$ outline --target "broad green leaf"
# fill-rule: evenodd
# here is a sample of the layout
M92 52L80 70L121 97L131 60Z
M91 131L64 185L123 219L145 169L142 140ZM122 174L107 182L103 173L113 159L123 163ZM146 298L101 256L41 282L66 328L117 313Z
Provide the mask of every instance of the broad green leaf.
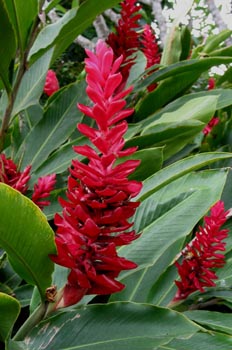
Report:
M47 71L49 68L51 59L53 52L52 48L48 51L28 69L24 75L20 85L20 87L15 100L12 113L12 118L16 115L21 111L33 105L37 104L42 93Z
M38 12L38 3L33 0L27 0L26 5L24 0L9 0L5 2L8 9L9 16L12 23L14 27L17 37L18 45L22 54L26 48L27 44L30 37L31 28L36 17Z
M18 301L14 298L6 294L0 292L0 341L1 341L5 342L10 335L12 329L15 322L18 317L20 310L20 305Z
M207 96L194 98L190 100L182 105L177 109L175 111L163 113L159 119L154 121L150 124L143 130L142 135L152 133L153 126L160 124L173 123L178 121L180 122L185 120L192 119L198 120L207 123L211 119L215 112L217 103L217 96Z
M135 137L128 141L126 144L127 147L133 146L137 146L141 149L152 147L164 147L164 158L165 160L174 154L175 154L192 141L202 130L205 124L197 120L190 120L183 121L170 123L166 123L154 125L151 129L147 128L148 134Z
M16 158L20 160L23 169L28 164L32 165L33 173L45 161L46 161L49 155L68 139L69 136L75 131L77 123L81 121L82 117L82 113L77 109L77 102L81 100L82 104L86 99L85 90L85 83L81 82L70 86L61 93L58 94L51 102L48 106L42 119L36 124L34 126L21 145L17 153ZM75 153L72 150L74 158Z
M0 76L5 87L8 92L11 90L11 85L9 79L9 68L12 62L15 57L17 46L15 34L13 26L8 14L5 2L4 0L0 0L0 41L1 45L0 46Z
M30 284L37 286L40 292L41 297L45 298L45 289L51 285L51 275L53 271L53 264L47 255L51 254L55 254L56 250L54 242L54 235L52 230L46 220L46 218L39 208L30 200L14 189L0 182L0 210L1 214L0 229L0 245L8 254L11 265L18 274Z
M141 162L139 166L136 169L130 176L131 179L136 179L134 180L142 181L159 170L161 169L163 161L163 149L162 147L158 147L156 148L151 148L137 151L132 155L125 157L119 159L116 164L118 163L122 163L127 160L129 159L140 160Z
M137 92L153 83L153 82L157 82L165 79L170 77L177 76L180 74L188 72L193 72L197 71L200 73L206 71L213 66L223 64L228 64L232 62L232 57L206 57L208 58L196 59L192 59L179 62L163 68L159 70L154 72L148 76L146 76L146 71L144 74L147 78L140 79L134 87L134 91Z
M30 301L32 296L33 290L34 287L28 284L24 284L15 289L14 292L16 298L20 303L21 307L25 307L29 305L30 305Z
M226 64L232 62L232 58L228 57L210 57L197 60L189 60L178 62L151 74L146 78L141 80L135 85L134 92L139 91L145 87L155 82L162 81L154 91L145 95L138 103L136 106L136 112L134 118L135 122L144 119L180 95L190 88L193 83L198 79L203 72L209 70L213 65L218 65L222 63Z
M134 125L141 125L141 127L145 128L149 125L158 120L163 114L176 112L176 110L189 103L193 100L204 97L206 99L211 96L215 96L215 98L217 98L216 110L218 110L232 105L232 89L213 89L215 90L211 90L202 92L193 93L186 95L182 96L174 101L170 103L159 111L155 113L139 123ZM197 114L201 113L200 112L197 107L199 106L195 106L194 109Z
M96 17L107 9L114 6L114 5L118 4L118 0L112 0L102 1L98 2L96 7L96 0L86 0L81 4L79 8L74 8L66 12L66 14L55 23L46 26L39 34L30 52L30 56L32 62L39 57L52 46L56 46L53 55L53 61L70 45L79 34L82 34L85 29L90 26Z
M190 172L204 167L217 161L230 158L232 157L232 153L215 152L209 153L204 153L195 155L179 161L171 165L166 167L144 181L142 190L138 196L137 200L141 201L162 187L186 174Z
M26 341L28 350L35 350L42 348L48 350L57 349L90 350L141 350L155 350L160 345L169 342L172 338L177 337L185 338L194 334L198 331L199 327L180 314L171 310L150 305L131 303L111 303L103 305L91 305L67 312L62 312L55 315L49 319L42 322L29 333Z
M126 246L119 249L119 253L128 259L134 261L138 266L137 270L125 272L121 275L120 280L127 285L123 292L112 295L112 300L130 300L137 301L137 297L141 301L146 302L148 297L151 298L150 292L161 275L173 261L174 257L178 255L182 248L181 245L197 223L206 213L213 204L220 198L226 179L227 173L219 171L204 171L206 172L189 174L169 184L165 187L156 192L141 203L136 212L134 219L134 228L137 233L142 232L141 236L129 246ZM170 280L170 285L166 287L169 289L172 285L174 281Z
M207 333L199 333L195 334L191 337L188 339L176 339L164 346L158 347L157 350L190 350L188 349L197 350L229 350L232 346L232 337L228 336L224 334L220 334L209 332Z
M36 179L37 178L43 175L54 173L59 174L68 169L71 164L72 159L76 158L80 160L83 159L83 156L80 156L74 152L72 146L77 145L85 145L87 142L87 138L82 136L77 139L62 146L55 152L46 160L44 162L35 172L32 177Z
M229 313L224 313L213 311L198 310L194 311L189 311L184 313L188 318L201 325L215 331L225 333L229 335L232 335L232 321L231 314Z

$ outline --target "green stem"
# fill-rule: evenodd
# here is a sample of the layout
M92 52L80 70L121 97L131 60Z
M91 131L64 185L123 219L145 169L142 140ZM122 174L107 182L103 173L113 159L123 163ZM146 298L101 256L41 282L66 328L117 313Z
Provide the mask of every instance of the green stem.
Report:
M14 337L13 340L18 341L22 341L31 330L44 318L46 312L47 306L47 304L43 303L39 305L39 306L29 317L18 331Z
M40 21L39 17L37 17L34 22L31 32L29 40L27 47L22 56L14 86L13 87L12 91L8 93L8 105L5 112L5 115L3 116L2 123L0 131L0 153L1 153L4 147L4 142L8 129L14 104L15 99L17 94L22 80L24 75L28 68L28 63L27 61L29 52L36 38L39 31L39 27ZM42 7L45 0L41 0L40 7Z

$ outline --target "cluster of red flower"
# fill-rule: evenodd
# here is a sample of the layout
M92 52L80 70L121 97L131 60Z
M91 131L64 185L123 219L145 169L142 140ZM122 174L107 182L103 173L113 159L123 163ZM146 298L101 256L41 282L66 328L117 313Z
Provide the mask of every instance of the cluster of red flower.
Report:
M30 177L31 166L29 165L21 172L17 169L17 165L13 161L12 159L7 159L4 153L0 154L0 182L4 183L8 185L17 190L23 194L27 194L28 188L28 184ZM34 184L34 189L32 195L32 201L42 209L50 204L49 200L45 200L50 194L54 188L56 180L56 174L48 175L42 177L38 179L38 183Z

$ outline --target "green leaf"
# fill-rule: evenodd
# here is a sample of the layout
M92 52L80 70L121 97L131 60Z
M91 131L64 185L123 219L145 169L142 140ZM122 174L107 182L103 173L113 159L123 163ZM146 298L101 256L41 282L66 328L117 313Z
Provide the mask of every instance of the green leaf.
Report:
M124 350L155 350L159 345L167 343L174 337L188 337L196 333L199 328L197 326L182 315L170 310L153 306L133 303L111 303L104 305L91 305L67 312L62 312L40 323L27 337L27 350L35 350L42 348L47 350L58 349L70 349L113 350L117 349ZM77 335L74 338L73 334Z
M163 113L160 118L147 125L143 130L142 135L152 133L152 129L154 125L178 122L190 119L195 119L207 123L211 119L215 112L218 98L217 96L206 96L200 97L193 98L183 104L177 109L175 111Z
M144 182L142 190L138 196L137 200L141 201L143 200L162 187L186 174L198 169L202 168L219 160L228 159L232 157L232 153L215 152L209 153L204 153L191 156L185 159L178 161L171 165L166 167L155 174L146 180Z
M136 112L134 118L135 122L144 119L183 93L191 87L194 82L198 79L203 72L215 65L230 63L232 58L228 57L211 57L197 60L189 60L178 62L151 74L146 78L138 82L135 86L134 91L135 93L155 82L162 81L154 91L145 95L138 103L136 106Z
M183 73L189 72L189 73L197 71L201 74L202 72L206 71L213 66L223 64L228 64L232 62L232 57L206 57L208 58L196 59L191 59L184 61L178 62L154 72L145 78L141 78L134 87L134 91L137 92L155 82L161 81L167 78L173 77ZM144 74L146 77L146 72Z
M205 327L212 330L232 335L232 321L231 314L229 313L222 313L214 311L213 312L209 311L195 310L197 311L189 311L184 313L187 317Z
M14 298L6 294L0 292L0 311L1 309L0 316L0 340L4 342L5 342L10 335L12 329L15 322L18 317L20 310L20 305L18 301Z
M22 79L18 93L17 93L12 112L12 118L16 115L21 111L33 105L37 104L42 93L46 76L47 70L49 69L51 58L53 53L52 49L47 52L27 70Z
M163 161L163 149L162 147L158 147L156 148L152 148L140 150L136 152L132 155L127 157L120 158L120 160L116 163L121 163L128 159L132 159L139 160L142 162L140 164L137 168L130 176L131 179L136 179L134 180L142 181L159 170L161 169Z
M85 83L81 82L70 86L54 98L48 106L43 117L31 130L25 138L17 153L16 158L21 161L21 166L23 169L26 165L31 164L34 173L42 163L46 161L49 155L68 139L69 136L75 131L77 123L81 121L83 115L82 114L77 107L77 102L86 102L85 87ZM74 157L75 154L70 146Z
M209 36L206 41L202 51L203 51L204 54L208 54L215 50L219 48L220 44L230 37L231 37L232 31L228 29L227 29L220 31L220 33Z
M169 34L167 36L163 51L161 58L161 62L159 62L163 65L169 65L177 62L181 59L180 58L182 50L181 39L181 28L178 26L173 26L170 30Z
M8 254L11 265L18 274L30 284L37 286L40 292L41 297L45 298L45 289L51 285L51 275L53 271L53 264L47 255L51 254L55 254L56 250L54 242L54 234L41 210L30 200L14 189L0 182L0 210L1 214L0 229L0 245Z
M0 0L0 42L1 43L0 48L0 76L5 87L8 92L11 90L11 85L9 79L9 68L15 56L17 47L14 29L10 20L7 10L5 2L6 1Z
M154 125L151 129L151 133L144 135L138 136L133 138L126 143L126 146L130 147L133 146L137 146L141 149L152 147L160 147L164 146L164 158L165 160L182 149L185 146L190 143L193 138L197 136L204 126L202 122L195 120L188 120L174 123L166 123ZM149 132L150 130L148 127L147 131Z
M96 17L107 9L114 6L114 5L118 4L118 0L112 0L102 1L98 2L96 7L96 0L86 0L81 4L79 8L74 8L66 12L66 14L55 23L46 26L39 34L30 52L30 58L32 62L39 57L52 46L55 46L53 57L53 61L70 45L79 34L82 34L85 29L90 26Z
M30 33L33 22L37 15L38 9L38 5L36 1L32 0L28 0L25 7L25 0L7 0L6 3L11 22L12 22L17 36L18 45L22 53L26 48L28 40L30 37Z
M134 125L140 125L142 129L147 127L146 126L150 125L155 121L156 121L161 118L163 114L175 112L176 110L181 108L188 103L193 100L197 101L198 98L203 98L208 99L208 97L213 96L217 99L216 110L218 110L232 105L232 89L213 89L215 90L204 91L190 94L182 96L167 105L160 110L139 123ZM200 115L198 114L202 112L198 109L198 106L194 106L194 109L197 114L195 115Z
M196 350L229 350L232 346L232 339L231 337L224 334L210 333L198 333L187 339L176 339L167 344L167 346L162 346L157 348L157 350L187 350L191 349Z

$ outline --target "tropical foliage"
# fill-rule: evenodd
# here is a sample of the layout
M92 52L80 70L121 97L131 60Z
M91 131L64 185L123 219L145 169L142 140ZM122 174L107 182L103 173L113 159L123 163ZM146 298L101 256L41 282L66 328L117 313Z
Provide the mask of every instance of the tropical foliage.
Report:
M210 36L204 41L196 40L190 29L178 20L174 20L162 49L160 38L151 25L151 9L143 1L125 0L121 3L115 0L100 1L90 0L66 2L56 1L26 0L9 1L0 0L0 90L0 325L0 345L9 350L57 349L134 350L229 349L232 344L231 317L232 304L231 293L232 244L231 233L232 184L231 163L232 154L231 145L232 101L231 77L232 47L227 45L232 33L228 29ZM85 51L77 46L79 66L63 64L77 37L88 39L92 46ZM97 41L96 16L102 25L108 9L114 9L118 22L108 18L109 34ZM223 67L223 74L219 77L213 69L218 66ZM193 1L182 11L184 17L191 8Z

